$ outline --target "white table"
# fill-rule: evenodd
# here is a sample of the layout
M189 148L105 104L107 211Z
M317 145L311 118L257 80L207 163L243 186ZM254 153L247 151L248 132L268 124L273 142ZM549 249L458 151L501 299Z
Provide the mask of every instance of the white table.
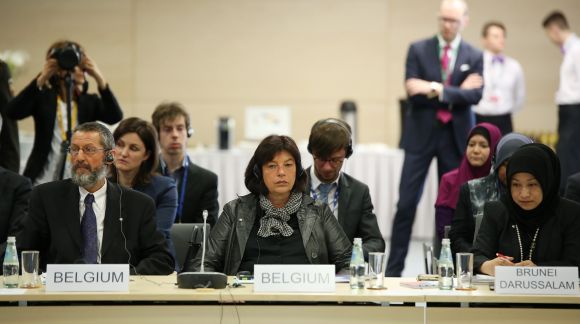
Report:
M385 238L390 237L392 221L396 208L399 192L398 188L399 184L404 155L402 150L390 148L383 145L356 145L354 155L344 163L343 170L357 179L368 185L381 232ZM214 150L189 150L190 157L193 162L216 173L218 177L218 186L220 209L227 202L233 200L239 195L243 195L249 192L244 185L244 173L247 165L253 153L253 149L233 149L224 151ZM423 239L432 237L434 232L434 204L436 199L438 186L436 163L432 162L426 181L422 197L417 209L417 213L413 231L413 238ZM304 168L312 165L312 157L304 147L301 151Z

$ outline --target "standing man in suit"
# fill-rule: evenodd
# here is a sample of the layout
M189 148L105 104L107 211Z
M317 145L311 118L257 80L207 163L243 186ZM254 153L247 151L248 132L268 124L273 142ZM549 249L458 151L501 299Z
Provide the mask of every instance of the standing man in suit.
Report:
M174 102L164 102L157 106L152 116L152 122L158 132L161 151L159 171L163 175L172 177L176 181L178 192L178 207L175 223L203 223L203 211L208 210L207 222L213 227L217 220L219 210L217 185L218 181L216 174L192 163L186 153L187 145L187 139L193 134L188 113L180 103Z
M345 159L350 157L353 153L351 127L345 122L339 119L327 118L316 122L312 127L309 139L308 150L314 160L314 165L306 170L308 177L308 184L307 189L312 198L327 204L333 212L339 223L351 242L357 237L362 238L364 256L368 258L368 252L385 252L385 243L378 226L377 219L374 213L368 186L340 170Z
M549 38L561 51L563 55L563 60L560 67L560 80L559 87L556 93L556 101L559 110L558 115L558 142L556 146L556 151L559 157L561 164L561 170L560 193L564 192L565 186L569 176L580 171L580 145L577 144L580 140L580 114L580 39L576 34L571 31L566 18L562 12L558 11L554 11L547 16L543 22L543 26Z
M427 172L432 159L437 158L439 179L445 173L458 166L466 146L468 133L473 124L473 117L471 106L478 103L482 95L482 86L483 60L481 52L462 40L460 32L468 22L467 5L462 0L443 0L440 7L439 18L439 33L435 36L411 44L406 61L406 80L405 85L409 98L409 104L405 113L402 139L401 143L405 154L399 190L399 199L392 229L390 251L386 275L391 276L401 276L408 249L417 204L420 199Z
M19 120L32 116L34 121L35 135L32 150L23 173L35 185L55 180L65 179L69 177L70 163L66 150L70 144L70 134L76 126L85 122L98 120L110 124L118 123L123 117L122 111L106 80L95 62L80 44L69 40L54 42L48 49L44 66L38 76L13 99L8 104L6 110L9 117ZM96 81L99 95L87 93L88 87L87 75L92 77ZM69 78L69 72L72 91L70 113L67 105L68 89L65 80Z
M106 179L108 165L114 162L113 148L114 144L113 136L106 127L95 122L78 125L72 136L70 149L72 168L71 179L52 182L36 186L31 194L29 215L17 240L20 250L39 250L41 258L40 263L43 269L50 263L122 263L129 263L131 274L152 275L166 275L172 273L175 264L164 237L156 228L154 201L142 193L110 183Z
M477 105L472 108L476 114L476 124L487 122L498 127L503 135L513 132L512 114L520 110L524 104L525 96L525 82L522 68L518 61L504 54L506 31L506 27L500 22L496 21L492 21L485 24L482 30L483 44L485 49L484 54L484 79L485 87L481 101Z

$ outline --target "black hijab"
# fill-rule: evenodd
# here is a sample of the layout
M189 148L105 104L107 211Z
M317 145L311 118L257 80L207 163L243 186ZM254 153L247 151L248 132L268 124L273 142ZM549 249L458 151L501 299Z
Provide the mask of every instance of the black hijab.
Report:
M505 198L506 205L511 216L515 217L516 221L530 228L534 228L540 226L551 217L559 202L560 168L560 162L553 150L544 144L532 143L523 146L514 153L509 162L507 168L507 194ZM526 172L532 174L540 184L543 194L542 202L534 209L530 210L524 210L514 201L511 192L511 185L512 179L515 173Z

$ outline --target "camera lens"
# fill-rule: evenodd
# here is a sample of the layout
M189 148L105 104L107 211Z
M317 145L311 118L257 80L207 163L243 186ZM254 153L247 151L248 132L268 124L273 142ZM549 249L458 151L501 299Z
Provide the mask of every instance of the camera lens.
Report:
M51 56L57 60L58 64L61 69L69 71L73 71L75 67L80 63L81 56L80 52L74 44L69 44L66 46L61 48L55 49Z
M63 49L60 55L58 60L59 66L63 69L71 71L75 69L73 68L80 63L80 53L79 53L71 46L67 46L67 47Z

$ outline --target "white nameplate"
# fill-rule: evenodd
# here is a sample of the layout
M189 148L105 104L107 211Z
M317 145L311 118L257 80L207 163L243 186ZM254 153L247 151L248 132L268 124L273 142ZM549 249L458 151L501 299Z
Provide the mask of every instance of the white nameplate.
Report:
M254 266L254 292L335 292L335 265L264 265L260 264Z
M511 267L499 266L495 268L496 273L495 280L495 291L499 294L518 294L541 295L576 295L580 293L578 285L578 267Z
M46 276L46 292L67 291L81 291L85 292L90 291L128 291L129 277L129 264L48 264Z

